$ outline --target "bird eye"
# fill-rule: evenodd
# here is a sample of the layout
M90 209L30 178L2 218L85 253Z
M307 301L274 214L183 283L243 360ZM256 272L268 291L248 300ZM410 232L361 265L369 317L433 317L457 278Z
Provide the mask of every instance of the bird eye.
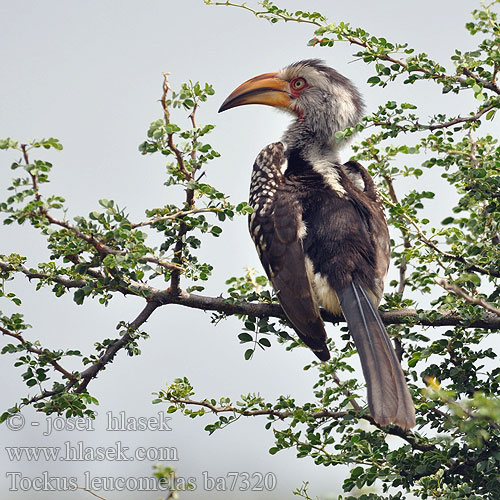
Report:
M306 83L305 79L301 78L295 78L295 79L291 81L291 86L293 89L294 90L299 90L303 89L306 85Z

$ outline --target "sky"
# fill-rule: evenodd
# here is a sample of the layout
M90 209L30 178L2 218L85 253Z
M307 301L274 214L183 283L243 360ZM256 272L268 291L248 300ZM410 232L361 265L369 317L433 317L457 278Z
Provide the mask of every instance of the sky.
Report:
M163 185L163 158L139 155L138 146L145 138L149 123L161 116L159 102L163 72L169 72L173 88L188 80L210 82L217 92L198 112L198 122L217 125L209 141L223 156L210 167L206 180L230 195L234 203L247 199L252 162L262 147L279 139L290 118L266 107L248 106L217 115L220 104L237 85L254 75L277 70L294 61L318 56L352 80L363 94L368 112L390 99L416 103L430 116L438 111L453 114L467 111L473 96L461 96L442 105L440 93L428 84L383 89L366 84L372 70L352 56L356 49L341 43L332 48L306 47L313 30L308 25L269 24L238 8L206 6L202 0L91 0L76 2L57 0L15 2L0 0L0 136L26 141L34 137L58 137L64 146L63 152L41 151L38 156L56 165L44 193L57 193L67 198L68 218L98 209L99 198L113 199L136 219L144 219L144 209L168 204L170 193ZM246 363L243 358L244 346L238 345L239 322L233 318L213 327L208 313L171 306L160 308L145 326L151 338L141 343L142 356L130 358L123 353L90 385L90 392L99 399L98 417L90 430L50 430L47 419L27 408L22 430L0 427L0 470L10 473L0 476L0 495L7 500L31 498L49 499L92 498L88 492L35 492L35 479L44 475L78 478L80 486L87 477L150 477L153 460L107 461L15 460L5 447L32 446L124 446L132 450L162 447L171 450L177 460L171 462L181 478L196 477L198 488L180 498L284 499L304 481L310 481L310 495L325 497L339 492L344 471L316 467L309 459L297 459L291 450L272 456L266 453L274 441L263 420L245 419L211 436L202 429L212 418L191 420L174 413L166 431L112 431L107 420L123 412L128 417L156 417L165 407L151 405L152 394L177 377L188 376L200 398L228 396L236 399L241 393L258 392L271 401L280 394L291 394L298 402L310 399L314 374L301 368L311 360L311 353L304 348L288 354L279 344ZM280 4L290 9L316 9L335 22L346 21L392 41L403 41L447 65L455 48L469 49L473 42L463 27L476 1L452 0L414 2L389 0L370 1L288 0ZM20 278L10 285L21 297L26 321L33 326L27 335L48 347L76 348L89 353L96 340L113 336L117 322L133 320L142 306L138 299L117 297L106 309L91 300L78 307L69 295L56 300L49 290L33 291L33 285ZM225 290L224 280L242 274L246 265L261 269L243 217L235 219L220 237L205 240L202 256L216 267L206 293L216 296ZM42 238L26 226L0 226L0 253L18 252L28 257L30 266L47 257ZM261 473L277 480L273 491L211 491L209 478L227 478L228 472L237 472L240 487L243 474ZM2 411L28 393L10 356L0 356L0 377L4 380L0 401ZM9 165L18 155L0 151L0 195L3 200L12 174ZM138 491L98 492L108 500L139 498ZM451 204L454 199L445 191L428 209L438 217L441 204ZM140 499L157 499L158 492L140 492ZM15 313L15 308L3 300L0 310ZM329 335L338 334L338 327L328 325ZM403 192L410 187L403 182L397 186ZM349 147L341 154L344 160L350 156ZM440 182L432 177L421 182Z

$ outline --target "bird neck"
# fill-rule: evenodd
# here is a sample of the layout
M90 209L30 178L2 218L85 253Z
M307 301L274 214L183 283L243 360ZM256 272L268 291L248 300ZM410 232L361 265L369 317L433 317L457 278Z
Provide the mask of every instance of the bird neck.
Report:
M339 163L339 144L335 137L336 128L330 123L318 121L309 121L305 119L294 121L285 132L283 138L287 151L292 151L299 155L302 160L314 165L319 158L334 163Z

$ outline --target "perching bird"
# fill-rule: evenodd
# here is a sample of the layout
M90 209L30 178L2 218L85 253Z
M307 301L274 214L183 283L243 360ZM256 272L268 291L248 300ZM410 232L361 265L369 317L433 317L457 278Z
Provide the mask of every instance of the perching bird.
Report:
M393 423L407 430L415 425L415 410L400 364L377 311L381 299L390 258L389 234L382 206L372 178L358 162L339 163L339 143L334 133L356 125L362 116L363 102L357 90L349 80L318 60L305 60L291 65L276 73L267 73L248 80L231 93L218 112L246 104L263 104L285 109L295 115L281 142L273 143L263 149L254 163L250 191L250 203L254 210L249 219L250 232L265 270L271 281L283 309L298 335L320 360L327 361L330 357L326 344L326 333L320 314L319 306L336 315L343 313L360 356L367 387L369 409L374 420L381 425Z

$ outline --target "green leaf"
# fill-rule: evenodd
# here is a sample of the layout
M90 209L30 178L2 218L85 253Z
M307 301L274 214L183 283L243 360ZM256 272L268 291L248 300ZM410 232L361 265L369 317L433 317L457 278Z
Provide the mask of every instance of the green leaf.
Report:
M79 305L83 304L85 296L85 292L81 289L77 289L79 290L76 290L73 296L74 302Z
M492 120L495 115L497 110L495 109L491 109L486 115L486 120Z
M99 202L99 204L105 208L112 208L114 204L115 203L111 200L104 199L100 199Z
M238 335L239 340L240 338L240 343L244 343L253 341L253 337L250 334L246 333L242 333Z
M261 338L258 343L263 346L266 347L271 347L271 343L270 340L264 337L265 338Z
M376 76L371 76L367 81L367 83L372 84L372 86L381 82L381 81L380 77Z

